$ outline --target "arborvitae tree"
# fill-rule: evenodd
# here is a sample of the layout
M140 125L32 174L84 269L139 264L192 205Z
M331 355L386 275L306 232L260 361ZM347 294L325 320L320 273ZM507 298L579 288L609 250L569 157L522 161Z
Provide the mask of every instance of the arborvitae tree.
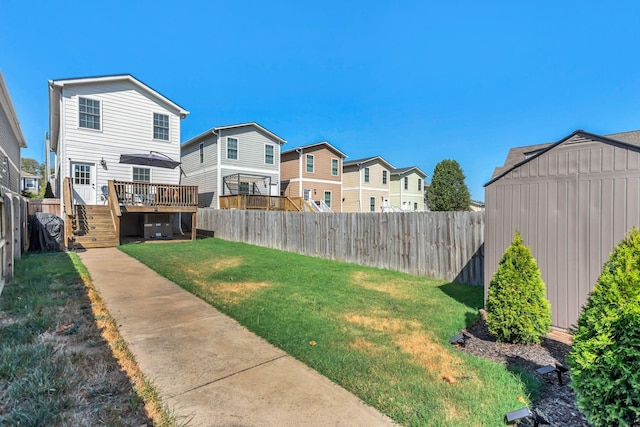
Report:
M516 232L512 243L506 250L490 283L487 304L487 325L490 333L494 335L498 341L511 343L532 344L540 341L540 337L545 335L550 331L551 321L551 311L550 304L546 297L545 285L541 278L540 270L528 247L524 245L521 235Z
M571 370L572 386L577 393L578 405L593 426L640 426L640 232L634 227L617 246L604 266L602 272L579 317L571 351L567 360Z
M466 211L470 209L471 200L469 190L465 183L465 176L457 161L448 159L444 159L436 165L430 185L427 190L427 198L428 206L431 211Z

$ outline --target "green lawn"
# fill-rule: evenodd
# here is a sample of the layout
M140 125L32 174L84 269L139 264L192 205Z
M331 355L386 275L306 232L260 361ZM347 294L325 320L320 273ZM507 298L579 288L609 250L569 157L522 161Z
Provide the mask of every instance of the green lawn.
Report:
M519 399L528 399L524 383L518 375L508 371L506 367L456 351L449 343L448 339L477 317L477 309L482 306L483 289L395 272L299 255L276 250L211 238L188 242L121 246L124 251L235 319L254 332L355 394L400 424L415 426L502 426L505 413L523 406Z

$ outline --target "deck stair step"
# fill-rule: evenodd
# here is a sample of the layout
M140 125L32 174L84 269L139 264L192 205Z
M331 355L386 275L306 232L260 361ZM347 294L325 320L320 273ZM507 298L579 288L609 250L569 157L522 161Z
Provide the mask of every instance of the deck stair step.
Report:
M83 248L114 247L119 245L119 237L116 233L109 206L89 205L76 205L76 214L72 223L73 228L72 247L76 249Z

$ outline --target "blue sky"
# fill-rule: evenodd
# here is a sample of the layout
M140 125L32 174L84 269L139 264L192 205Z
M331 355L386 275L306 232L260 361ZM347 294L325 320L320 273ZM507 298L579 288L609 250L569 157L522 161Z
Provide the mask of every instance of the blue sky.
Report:
M167 2L163 0L94 2L46 1L4 2L0 14L0 64L29 146L22 156L44 160L43 135L48 128L48 79L129 73L190 111L180 130L184 141L214 126L255 121L288 141L285 149L326 139L353 159L381 155L396 167L417 166L431 176L436 163L447 158L459 161L474 199L484 200L483 184L489 180L495 166L502 164L510 147L555 141L578 129L604 134L640 129L640 3L632 1L603 2L515 1L404 1L398 2L200 1Z

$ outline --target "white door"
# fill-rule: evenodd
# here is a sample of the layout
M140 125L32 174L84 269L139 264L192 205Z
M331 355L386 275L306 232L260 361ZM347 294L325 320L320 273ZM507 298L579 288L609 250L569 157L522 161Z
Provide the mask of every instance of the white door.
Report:
M305 201L307 201L311 200L310 194L311 196L311 190L309 189L304 189L303 192L303 197Z
M95 164L87 163L71 162L71 168L75 203L82 204L96 204Z

